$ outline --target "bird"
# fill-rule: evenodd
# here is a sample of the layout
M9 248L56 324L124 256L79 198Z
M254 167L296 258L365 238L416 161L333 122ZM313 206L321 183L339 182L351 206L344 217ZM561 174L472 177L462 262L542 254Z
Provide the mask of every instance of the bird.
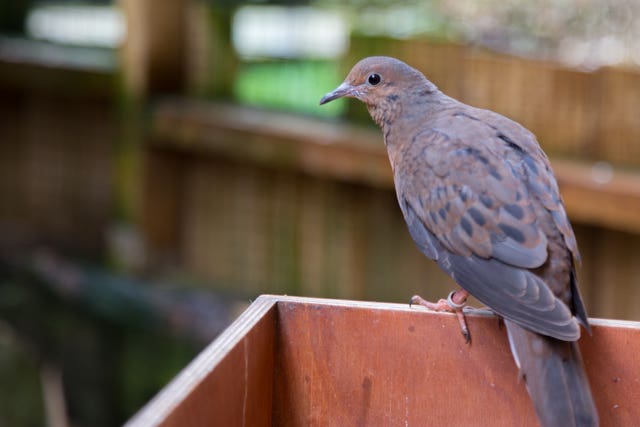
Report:
M444 94L418 70L393 57L374 56L365 58L354 65L344 81L320 100L321 105L342 97L355 98L365 104L371 117L381 129L393 174L396 197L411 236L421 253L433 261L461 287L446 298L432 304L416 295L410 300L433 309L454 312L459 315L463 334L469 338L462 310L470 294L504 320L511 351L534 407L539 422L543 427L599 426L598 414L577 342L581 335L580 325L591 335L587 313L577 285L576 267L580 262L579 250L548 158L531 132L517 122L495 112L467 105Z

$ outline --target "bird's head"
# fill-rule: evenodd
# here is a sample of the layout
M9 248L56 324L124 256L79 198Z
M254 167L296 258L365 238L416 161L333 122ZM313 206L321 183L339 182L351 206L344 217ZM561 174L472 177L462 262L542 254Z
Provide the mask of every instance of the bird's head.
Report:
M357 99L366 104L371 115L378 124L382 125L381 121L394 112L400 110L398 106L405 98L415 96L425 89L429 92L437 89L420 72L401 61L392 57L377 56L366 58L358 62L349 73L344 81L336 89L322 97L320 105L342 97L349 97Z

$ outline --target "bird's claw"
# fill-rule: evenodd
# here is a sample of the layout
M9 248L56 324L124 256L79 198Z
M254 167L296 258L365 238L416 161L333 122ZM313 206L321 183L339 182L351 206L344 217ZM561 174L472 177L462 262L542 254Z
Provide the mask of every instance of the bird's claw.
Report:
M447 299L440 299L438 302L434 303L427 301L418 295L414 295L410 300L409 305L416 304L421 305L429 309L434 311L455 313L457 317L460 326L461 332L467 344L471 344L471 337L464 314L464 309L466 305L466 301L468 294L465 290L453 291L448 295Z
M464 313L462 309L460 309L455 311L456 316L457 316L461 331L461 332L463 336L466 344L470 344L471 342L471 336L469 331Z

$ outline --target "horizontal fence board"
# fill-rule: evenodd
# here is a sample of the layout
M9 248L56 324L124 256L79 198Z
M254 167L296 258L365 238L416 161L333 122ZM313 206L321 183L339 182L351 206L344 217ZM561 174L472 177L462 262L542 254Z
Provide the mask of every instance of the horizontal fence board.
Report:
M153 116L152 139L154 144L195 154L215 154L246 162L256 163L262 166L297 170L317 176L361 183L386 188L392 187L392 177L381 136L379 132L345 124L333 124L290 115L237 106L183 101L171 101L159 104ZM640 207L640 172L622 172L612 168L603 183L594 178L593 163L570 161L552 157L552 164L570 216L583 223L599 225L623 231L640 232L640 216L636 215L634 207Z

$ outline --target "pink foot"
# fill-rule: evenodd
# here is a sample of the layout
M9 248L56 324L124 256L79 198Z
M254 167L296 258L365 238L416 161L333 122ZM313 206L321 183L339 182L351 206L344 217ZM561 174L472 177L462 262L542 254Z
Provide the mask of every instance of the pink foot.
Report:
M436 303L430 302L415 294L410 300L410 304L418 304L424 306L430 310L444 312L452 312L456 314L460 327L466 343L471 343L471 338L463 311L469 293L462 289L457 291L452 291L449 295L447 299L441 299Z

